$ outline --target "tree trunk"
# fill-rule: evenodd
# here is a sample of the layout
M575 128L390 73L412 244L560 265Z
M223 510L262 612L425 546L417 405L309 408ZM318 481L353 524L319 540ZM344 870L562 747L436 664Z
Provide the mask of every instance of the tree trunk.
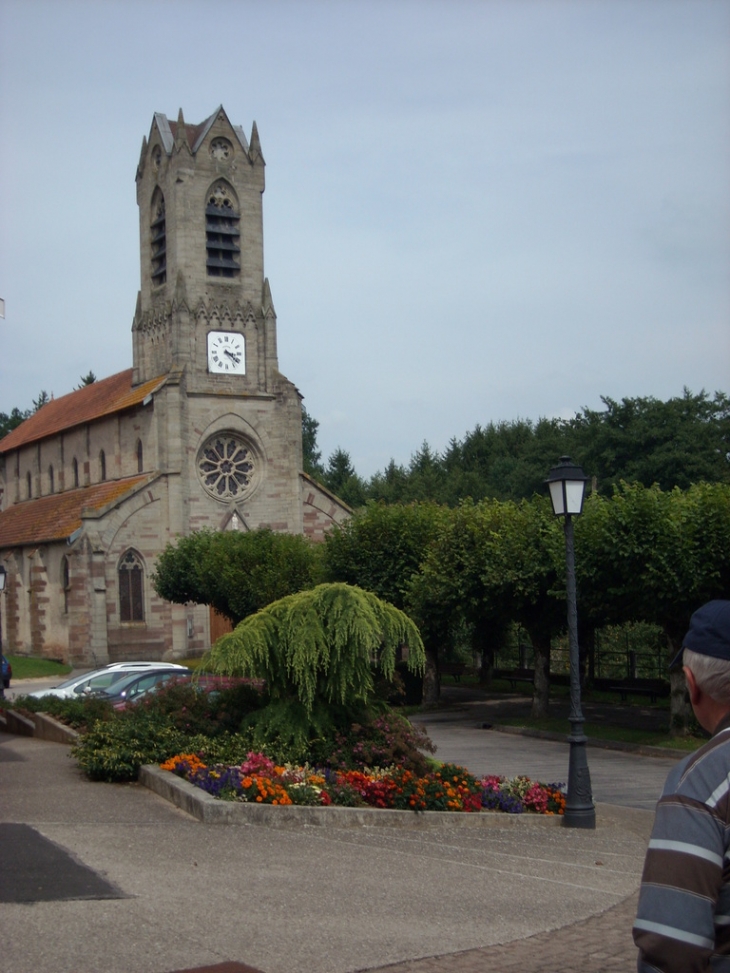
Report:
M495 633L494 626L483 622L478 622L474 627L472 639L472 647L474 651L480 654L481 660L479 678L480 686L490 686L493 677L494 661L494 647Z
M423 682L423 704L432 706L438 703L440 692L436 654L433 651L426 649L426 667Z
M676 737L687 736L690 732L694 717L686 686L683 670L679 667L675 667L669 672L670 686L670 735ZM664 630L668 645L670 661L677 653L681 645L681 641L684 635L684 630L680 633L665 626Z
M534 653L534 688L531 714L532 718L543 718L548 716L549 708L550 642L550 638L542 633L528 630Z

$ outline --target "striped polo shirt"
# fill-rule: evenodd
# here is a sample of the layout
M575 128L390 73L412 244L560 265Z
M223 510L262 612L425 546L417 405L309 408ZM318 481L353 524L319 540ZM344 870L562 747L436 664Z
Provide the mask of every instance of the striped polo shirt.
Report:
M730 973L730 743L730 717L729 713L720 723L712 739L680 763L670 772L656 810L654 825L645 860L637 916L633 931L634 940L639 949L638 973L698 973L702 971Z

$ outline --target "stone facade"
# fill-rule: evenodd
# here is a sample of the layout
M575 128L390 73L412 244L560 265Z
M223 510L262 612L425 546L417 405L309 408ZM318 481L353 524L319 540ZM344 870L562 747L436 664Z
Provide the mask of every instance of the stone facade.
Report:
M186 125L181 112L176 123L157 113L143 145L137 172L140 235L141 286L133 322L133 368L50 402L0 442L0 558L8 573L3 609L3 639L8 651L71 659L74 663L97 664L108 660L178 658L204 651L211 643L208 607L171 605L158 599L149 580L157 557L168 541L200 528L249 530L264 526L321 540L326 530L350 515L347 507L302 471L301 397L294 385L278 371L275 311L268 282L263 275L263 219L264 162L255 123L250 143L221 107L201 125Z

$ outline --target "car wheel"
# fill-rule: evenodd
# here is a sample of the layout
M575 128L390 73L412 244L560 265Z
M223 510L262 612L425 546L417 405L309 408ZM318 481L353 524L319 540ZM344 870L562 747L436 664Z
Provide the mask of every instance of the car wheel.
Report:
M4 688L7 689L9 688L10 684L10 679L4 679L3 682Z

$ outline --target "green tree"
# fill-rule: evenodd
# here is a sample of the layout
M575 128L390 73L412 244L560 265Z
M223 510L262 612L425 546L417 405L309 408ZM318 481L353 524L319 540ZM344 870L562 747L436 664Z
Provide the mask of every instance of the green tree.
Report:
M427 549L435 536L440 521L448 512L434 503L417 503L406 505L388 505L370 502L345 523L331 531L326 537L322 550L322 569L325 580L345 582L369 591L405 611L412 577L416 574ZM430 702L437 696L438 690L435 645L428 644L428 662L424 687L424 698Z
M306 408L302 404L302 432L303 462L304 472L316 479L321 480L325 474L321 462L321 453L317 445L317 434L319 426L319 422L309 414Z
M695 395L685 388L683 395L663 402L652 397L623 398L620 402L602 396L605 411L585 409L566 425L570 455L580 455L585 469L596 476L600 492L608 492L621 481L638 482L648 487L656 482L664 491L677 487L684 489L697 482L730 482L730 397L718 391L712 398L705 391Z
M356 473L351 461L350 453L338 447L329 457L323 479L324 485L336 495L351 507L356 508L363 505L366 499L364 483Z
M325 584L280 599L240 623L233 632L218 639L203 663L207 669L217 673L264 679L271 702L251 717L260 740L281 742L295 750L306 751L314 737L336 726L345 728L368 711L375 701L376 673L391 681L401 652L405 654L410 671L423 672L425 651L417 628L405 613L370 593L344 583Z
M80 385L76 387L76 390L83 388L87 386L96 382L97 378L93 371L90 370L86 376L80 376Z
M645 621L662 627L667 643L667 659L671 659L681 646L692 612L710 598L730 598L730 485L698 483L685 490L662 491L659 486L622 483L611 498L591 497L576 524L576 546L579 595L578 614L589 619L594 627L631 621ZM676 731L683 732L689 715L681 672L672 675L672 723Z
M22 411L15 406L9 414L0 411L0 440L6 436L32 414L30 410Z
M317 555L313 545L302 536L273 532L269 528L248 532L229 531L223 532L199 531L168 545L158 559L152 579L156 591L161 597L176 603L192 602L211 605L235 624L277 599L316 584Z
M41 390L38 396L38 398L33 400L33 412L36 412L51 400L48 394L45 390Z

